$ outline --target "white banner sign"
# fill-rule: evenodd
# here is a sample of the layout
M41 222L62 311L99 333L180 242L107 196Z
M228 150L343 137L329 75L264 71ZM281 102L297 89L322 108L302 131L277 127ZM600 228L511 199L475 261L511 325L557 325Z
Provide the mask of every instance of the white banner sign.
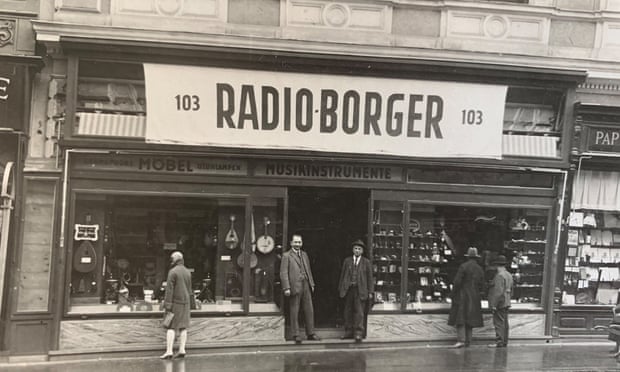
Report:
M504 86L351 76L277 72L201 67L145 64L147 109L146 141L150 142L269 149L292 149L333 152L396 155L403 156L501 158L503 118L506 90Z

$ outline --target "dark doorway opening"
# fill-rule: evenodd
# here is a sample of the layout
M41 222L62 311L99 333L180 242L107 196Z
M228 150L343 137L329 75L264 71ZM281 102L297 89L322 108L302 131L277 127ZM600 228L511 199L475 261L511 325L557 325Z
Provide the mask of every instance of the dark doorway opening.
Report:
M289 233L301 233L304 242L303 248L308 253L316 285L314 297L315 324L317 328L334 328L342 326L343 322L342 307L337 288L341 266L344 258L352 253L350 245L353 240L361 239L367 242L369 190L360 189L301 187L290 187L289 192ZM364 252L365 257L369 252Z

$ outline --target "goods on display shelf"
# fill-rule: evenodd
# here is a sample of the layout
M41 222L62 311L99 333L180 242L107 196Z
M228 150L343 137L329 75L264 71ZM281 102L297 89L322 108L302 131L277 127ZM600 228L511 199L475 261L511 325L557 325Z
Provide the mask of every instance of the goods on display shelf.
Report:
M569 219L569 226L566 250L562 299L562 304L567 305L591 304L608 305L616 304L618 299L618 290L620 286L620 212L582 209L570 211Z
M375 281L376 301L375 309L386 310L397 310L401 309L418 311L449 306L451 302L452 283L459 266L465 259L464 254L468 246L477 247L481 257L477 260L486 273L486 281L493 277L491 261L499 254L506 256L510 263L507 269L513 274L514 284L512 299L513 304L524 303L537 305L541 303L545 257L547 246L547 229L548 209L471 208L456 206L435 206L410 203L407 208L409 215L404 217L406 203L393 201L375 201L373 212L372 256Z

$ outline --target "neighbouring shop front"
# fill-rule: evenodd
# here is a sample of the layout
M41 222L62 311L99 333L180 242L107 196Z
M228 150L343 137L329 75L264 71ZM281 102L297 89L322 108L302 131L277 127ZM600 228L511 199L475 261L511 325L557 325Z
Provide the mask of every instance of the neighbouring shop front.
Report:
M161 345L164 335L156 327L162 313L161 300L170 252L181 250L192 273L196 305L192 312L191 343L197 347L215 343L280 342L285 339L287 311L279 283L279 261L292 233L301 233L316 278L315 307L317 327L328 337L336 337L342 324L341 305L336 289L342 260L350 254L350 241L364 239L373 265L376 297L367 319L367 338L378 340L452 338L454 332L446 323L453 277L467 247L478 247L484 267L498 254L507 255L515 281L512 329L514 337L545 337L550 334L553 272L558 233L557 216L564 189L566 155L564 122L573 114L565 102L581 73L564 71L561 78L542 70L528 71L520 85L515 77L473 81L465 72L450 81L424 69L397 78L389 65L372 76L351 73L344 62L335 63L328 75L309 58L286 73L242 65L187 66L114 61L77 55L69 57L68 96L68 124L63 142L64 178L60 197L60 258L53 294L57 299L57 337L50 354ZM489 320L477 336L490 338L493 328ZM175 76L175 87L170 89L169 76Z
M4 354L11 347L7 337L10 331L10 321L14 316L15 312L11 286L12 272L10 262L16 259L18 252L16 248L19 244L18 235L20 227L21 212L23 168L27 126L30 102L30 88L31 74L40 61L37 57L16 57L0 56L0 355Z
M618 188L620 177L620 168L617 163L620 156L620 111L617 107L582 103L577 106L578 124L581 129L574 161L575 166L566 245L563 257L564 261L562 299L557 318L557 326L561 334L603 334L603 330L596 330L597 326L607 327L612 318L612 310L617 303L620 286L620 195Z

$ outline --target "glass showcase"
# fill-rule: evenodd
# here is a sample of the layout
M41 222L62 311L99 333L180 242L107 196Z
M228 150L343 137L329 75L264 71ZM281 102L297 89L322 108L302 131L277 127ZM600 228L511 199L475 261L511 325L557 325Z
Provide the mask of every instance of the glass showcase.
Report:
M243 297L249 298L249 311L268 312L279 311L276 305L279 263L282 246L282 222L283 204L280 199L271 198L253 199L249 219L246 215L246 199L230 197L205 198L181 197L162 197L80 194L76 199L74 233L72 239L70 294L70 313L127 312L161 311L170 254L176 250L183 252L185 264L192 274L192 283L196 305L192 311L221 312L243 312Z
M406 203L395 201L375 201L373 211L372 254L376 296L374 310L394 310L417 311L449 307L453 279L468 247L477 247L480 257L479 262L485 272L488 281L493 275L489 264L498 255L505 255L509 262L508 270L513 274L514 284L512 299L513 306L540 306L543 286L543 272L547 233L548 209L486 208Z
M617 187L620 182L620 172L595 169L580 169L575 178L573 185L567 242L565 249L565 261L562 300L562 305L617 305L620 285L620 194Z

